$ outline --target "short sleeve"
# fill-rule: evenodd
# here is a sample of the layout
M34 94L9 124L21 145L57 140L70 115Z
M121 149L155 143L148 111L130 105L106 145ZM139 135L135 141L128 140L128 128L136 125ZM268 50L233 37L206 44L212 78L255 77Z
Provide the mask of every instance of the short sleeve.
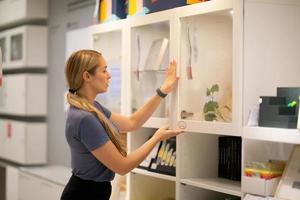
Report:
M92 151L105 144L109 139L109 138L105 130L100 122L96 117L91 114L86 116L81 120L79 130L79 136L81 141L86 147L89 151Z
M103 112L104 115L109 119L111 116L111 111L105 107L100 104L99 102L95 101L96 107L102 112Z

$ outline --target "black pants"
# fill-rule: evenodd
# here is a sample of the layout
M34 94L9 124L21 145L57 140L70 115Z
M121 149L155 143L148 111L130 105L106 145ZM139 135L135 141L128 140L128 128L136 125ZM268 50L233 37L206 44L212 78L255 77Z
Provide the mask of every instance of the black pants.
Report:
M111 183L109 182L98 182L86 180L84 180L74 175L72 175L62 194L61 199L62 200L109 200L111 193Z

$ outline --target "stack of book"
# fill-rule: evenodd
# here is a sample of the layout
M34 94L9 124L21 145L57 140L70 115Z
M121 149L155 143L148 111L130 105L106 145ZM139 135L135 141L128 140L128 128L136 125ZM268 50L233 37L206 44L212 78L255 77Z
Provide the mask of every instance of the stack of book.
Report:
M219 139L219 158L218 171L218 175L219 177L239 181L241 180L241 138L239 137L227 136L220 136Z

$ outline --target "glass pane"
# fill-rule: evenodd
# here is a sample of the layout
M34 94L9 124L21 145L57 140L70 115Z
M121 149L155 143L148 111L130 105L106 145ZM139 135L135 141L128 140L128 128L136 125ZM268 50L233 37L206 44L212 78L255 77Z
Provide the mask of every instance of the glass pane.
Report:
M23 35L21 34L17 34L19 35L15 35L11 37L11 61L15 61L20 60L23 58Z
M5 107L5 103L6 97L5 99L6 93L6 85L4 79L3 81L3 76L2 78L2 85L0 85L0 107L4 108Z
M181 53L181 76L182 84L180 89L181 107L181 118L185 119L205 121L210 121L231 122L232 118L232 16L230 10L226 10L212 13L194 16L181 19L182 28Z
M109 87L107 93L99 94L96 98L97 102L98 101L109 109L114 112L121 113L121 59L122 61L121 52L122 47L121 36L121 31L112 31L114 32L103 33L94 35L94 49L102 53L108 67L107 69L111 75Z
M2 62L5 62L6 60L6 42L5 38L0 38L0 46L2 53Z
M132 91L132 112L134 112L144 104L148 99L154 95L157 88L160 87L164 80L166 67L168 66L169 60L169 22L161 22L161 23L146 25L134 28L132 32L132 46L131 69L132 73L131 77L132 81L131 85ZM158 108L152 116L155 117L165 117L169 115L168 107L165 103L169 101L168 100L161 102Z

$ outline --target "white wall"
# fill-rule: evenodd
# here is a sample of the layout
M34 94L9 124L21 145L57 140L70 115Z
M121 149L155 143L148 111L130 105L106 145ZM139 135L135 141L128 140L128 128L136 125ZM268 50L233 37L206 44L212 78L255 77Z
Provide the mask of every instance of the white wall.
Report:
M68 11L68 3L75 1L73 0L49 0L49 57L48 80L48 147L48 160L49 164L57 164L66 166L70 166L70 157L69 148L64 135L65 122L64 105L64 93L66 89L66 84L64 76L65 50L66 36L66 32L70 30L85 27L91 25L94 8L94 0L84 0L86 6L76 10Z

